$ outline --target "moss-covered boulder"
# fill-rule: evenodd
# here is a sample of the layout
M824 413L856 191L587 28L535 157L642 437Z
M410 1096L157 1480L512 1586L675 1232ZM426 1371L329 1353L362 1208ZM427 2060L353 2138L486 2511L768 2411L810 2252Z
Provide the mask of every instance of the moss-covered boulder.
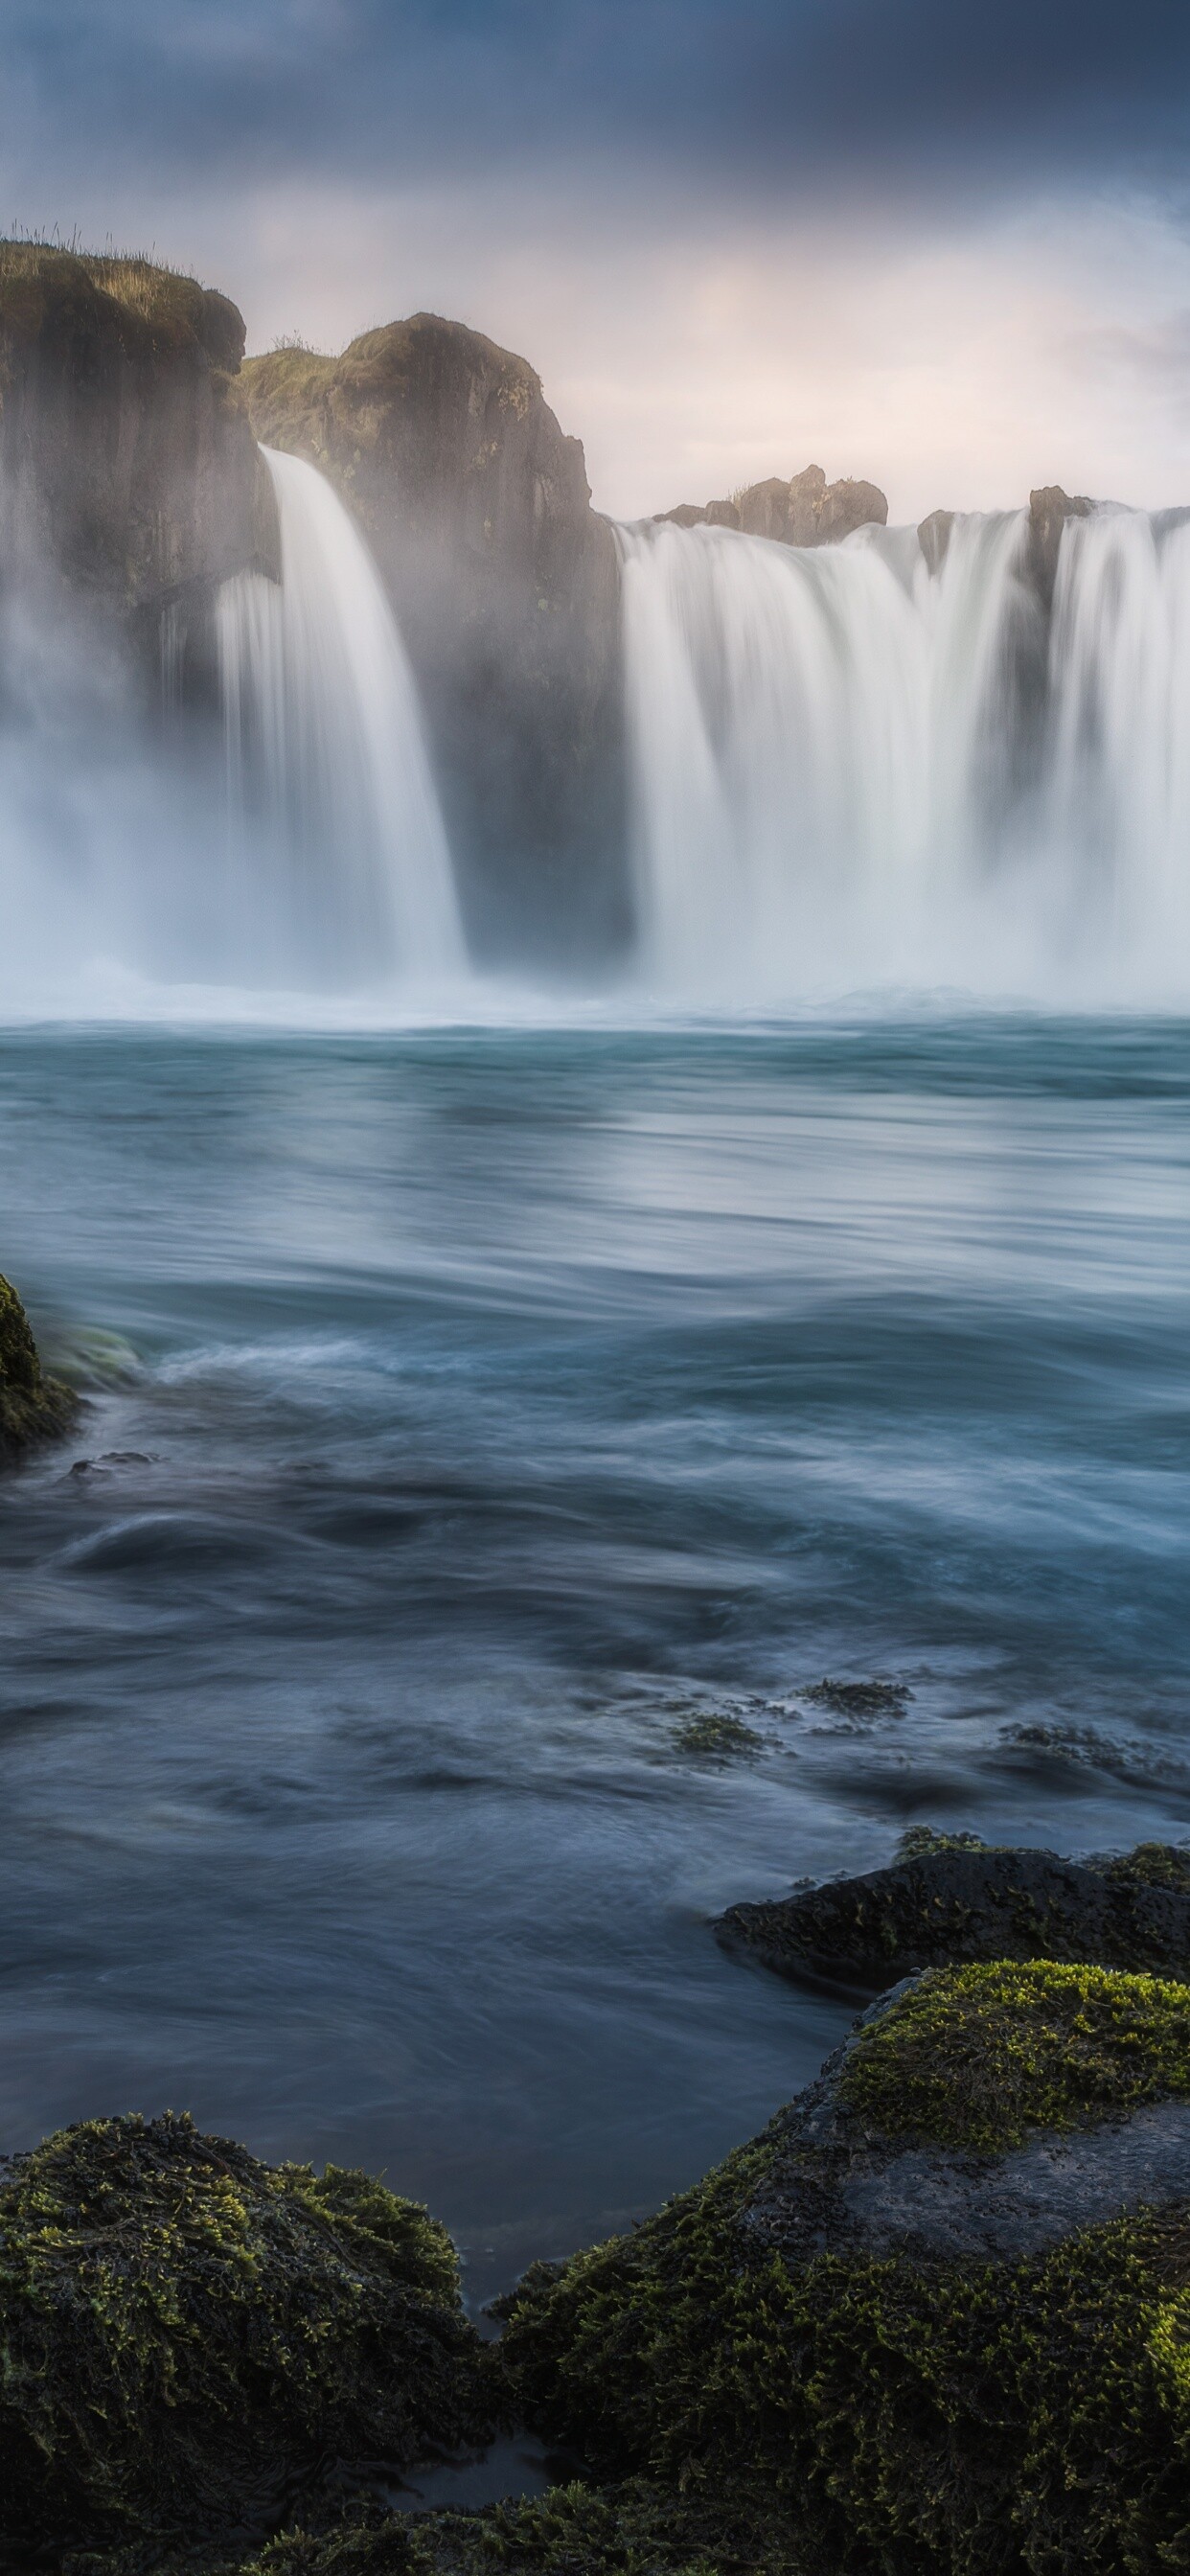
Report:
M70 1388L45 1374L22 1302L9 1281L0 1275L0 1464L11 1460L36 1443L59 1435L70 1427L79 1410L79 1400Z
M81 2551L117 2552L122 2570L153 2565L171 2550L277 2528L287 2495L327 2463L368 2459L400 2469L433 2449L473 2444L491 2430L485 2350L461 2310L456 2256L443 2228L360 2173L261 2164L242 2147L199 2133L186 2116L131 2117L75 2125L7 2164L0 2182L0 2441L6 2469L0 2492L0 2542L17 2565Z
M644 2477L660 2490L782 2514L791 2564L895 2576L1114 2576L1190 2566L1190 1987L1093 1968L1037 1964L932 1971L868 2015L816 2084L701 2184L633 2233L559 2264L534 2267L507 2305L505 2359L527 2417L548 2437L574 2444L603 2478Z
M802 2576L804 2561L793 2555L778 2516L742 2510L734 2493L689 2498L636 2479L608 2491L575 2481L543 2496L464 2512L441 2511L408 2518L362 2515L320 2535L296 2530L276 2539L235 2576L495 2576L499 2569L516 2576Z
M794 1979L825 1979L876 1995L905 1975L949 1963L1046 1958L1190 1976L1190 1852L1166 1844L1145 1844L1120 1857L1075 1863L1044 1849L988 1847L972 1835L944 1836L920 1829L906 1837L899 1858L888 1868L798 1891L786 1898L734 1905L714 1925L719 1937Z

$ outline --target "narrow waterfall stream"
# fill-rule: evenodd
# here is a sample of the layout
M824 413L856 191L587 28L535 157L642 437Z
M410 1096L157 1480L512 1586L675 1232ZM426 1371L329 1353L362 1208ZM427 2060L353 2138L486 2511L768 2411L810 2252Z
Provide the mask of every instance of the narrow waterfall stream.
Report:
M1026 564L1027 514L957 517L940 569L930 572L914 530L867 529L839 547L802 551L716 529L649 525L621 530L628 735L642 975L655 990L708 1003L776 1003L821 987L953 984L990 991L1019 989L1053 1001L1157 989L1183 996L1190 973L1190 528L1139 513L1104 509L1064 530L1050 639Z
M264 449L277 501L281 535L281 583L248 573L226 585L219 601L218 637L233 817L260 836L270 902L287 924L298 971L311 981L441 977L461 969L463 949L445 832L426 754L412 670L366 542L328 481L305 461Z

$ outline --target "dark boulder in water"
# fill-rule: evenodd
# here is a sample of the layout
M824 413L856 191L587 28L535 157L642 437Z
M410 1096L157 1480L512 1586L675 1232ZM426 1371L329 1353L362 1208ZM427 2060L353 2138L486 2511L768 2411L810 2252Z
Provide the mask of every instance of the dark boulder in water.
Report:
M817 2081L752 2143L630 2235L529 2273L506 2305L505 2362L527 2419L547 2438L574 2444L603 2478L641 2477L695 2509L756 2515L753 2567L1003 2576L1008 2569L1091 2576L1183 2564L1190 2439L1190 1986L1047 1963L932 1971L870 2013Z
M492 2430L485 2349L462 2313L455 2251L441 2226L360 2173L261 2164L241 2146L199 2133L188 2118L171 2115L80 2123L10 2161L0 2181L0 2431L6 2466L0 2510L0 2543L14 2565L77 2551L119 2552L120 2570L151 2566L169 2552L274 2529L293 2485L330 2460L373 2460L397 2470L436 2449L482 2441Z
M34 1445L61 1435L70 1428L79 1411L79 1400L70 1388L44 1373L37 1347L19 1296L7 1279L0 1275L0 1464L9 1463Z
M931 1966L977 1961L1046 1959L1190 1975L1190 1852L1154 1843L1117 1858L1079 1863L1045 1850L987 1847L972 1836L946 1837L924 1832L908 1836L901 1856L888 1868L796 1892L784 1899L734 1905L717 1920L714 1930L728 1946L739 1945L773 1969L792 1978L825 1979L877 1994L897 1979Z

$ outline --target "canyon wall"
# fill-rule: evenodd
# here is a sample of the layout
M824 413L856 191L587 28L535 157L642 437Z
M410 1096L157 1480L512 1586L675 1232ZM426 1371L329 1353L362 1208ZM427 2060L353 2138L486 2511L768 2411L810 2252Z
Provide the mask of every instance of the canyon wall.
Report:
M140 260L90 259L37 244L0 244L0 562L44 577L155 638L163 608L207 600L221 580L246 567L276 568L276 537L270 490L237 380L244 344L243 319L227 298Z

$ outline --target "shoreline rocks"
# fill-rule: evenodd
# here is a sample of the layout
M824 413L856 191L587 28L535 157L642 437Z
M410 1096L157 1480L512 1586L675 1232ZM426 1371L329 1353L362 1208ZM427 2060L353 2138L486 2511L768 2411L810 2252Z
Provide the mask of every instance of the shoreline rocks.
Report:
M1190 1976L1190 1852L1158 1843L1100 1862L1071 1862L1048 1850L986 1846L974 1838L921 1835L886 1869L795 1892L786 1898L731 1906L713 1925L718 1938L793 1980L826 1981L854 1991L875 1993L927 1967L965 1962L1049 1959Z
M9 2357L0 2410L11 2472L0 2534L14 2569L30 2557L71 2576L484 2576L494 2564L538 2576L864 2576L875 2568L986 2576L1019 2566L1087 2576L1182 2562L1190 2402L1190 1985L1097 1966L1039 1961L931 1968L880 1998L809 2086L744 2147L628 2235L530 2271L496 2308L503 2339L484 2344L462 2315L455 2251L435 2221L360 2174L269 2166L173 2116L82 2123L11 2163L0 2185L0 2323ZM566 2485L479 2508L392 2512L380 2489L404 2463L474 2445L516 2421L585 2464Z
M60 2561L83 2551L120 2570L275 2529L296 2486L333 2460L383 2459L399 2468L427 2454L491 2437L496 2413L483 2344L461 2309L457 2257L444 2228L361 2173L262 2164L240 2145L200 2134L186 2116L78 2123L10 2161L0 2176L0 2338L6 2351L0 2410L7 2473L0 2508L0 2549Z
M855 2571L899 2567L987 2576L1016 2565L1111 2576L1122 2566L1175 2565L1186 2523L1181 2463L1190 2444L1189 2155L1158 2173L1150 2155L1152 2102L1190 2106L1190 1987L1105 1970L1037 1964L931 1971L864 2020L818 2081L756 2139L635 2232L557 2265L536 2265L506 2303L505 2362L526 2415L547 2438L577 2441L602 2477L640 2476L689 2496L752 2498L771 2538L753 2563ZM960 2191L997 2212L997 2239L948 2227ZM1044 2233L1031 2194L1039 2148L1052 2186ZM922 2166L907 2189L907 2157Z
M81 1400L70 1387L43 1372L40 1356L20 1298L10 1282L0 1274L0 1467L12 1463L33 1447L63 1435L73 1427L81 1408Z

